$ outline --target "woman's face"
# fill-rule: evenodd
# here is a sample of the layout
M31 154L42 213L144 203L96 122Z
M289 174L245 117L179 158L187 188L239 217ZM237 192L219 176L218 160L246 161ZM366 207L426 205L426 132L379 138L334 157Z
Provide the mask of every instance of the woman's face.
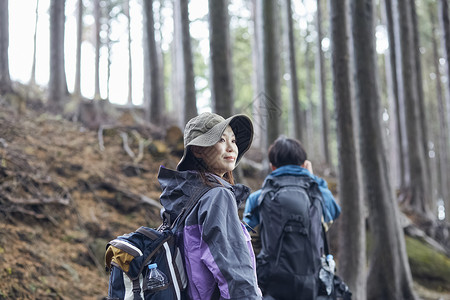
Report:
M222 135L221 139L215 145L208 147L196 147L192 150L195 156L202 159L207 166L209 171L213 172L217 175L222 177L226 172L234 170L238 153L238 148L236 142L235 136L230 126L228 126Z

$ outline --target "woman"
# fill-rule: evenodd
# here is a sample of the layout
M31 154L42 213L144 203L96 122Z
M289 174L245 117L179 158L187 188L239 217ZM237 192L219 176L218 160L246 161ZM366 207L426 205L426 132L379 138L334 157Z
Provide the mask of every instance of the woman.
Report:
M232 171L243 155L250 147L253 136L253 128L250 119L243 115L236 115L226 119L214 113L204 113L187 122L184 134L184 154L177 167L177 171L161 168L158 176L163 192L160 199L165 209L164 215L172 220L177 216L191 196L201 187L206 185L214 187L203 195L186 219L184 228L179 239L182 244L188 280L188 295L192 299L262 299L261 293L257 285L255 268L256 264L249 234L239 219L237 209L239 204L249 196L249 188L242 185L234 185Z

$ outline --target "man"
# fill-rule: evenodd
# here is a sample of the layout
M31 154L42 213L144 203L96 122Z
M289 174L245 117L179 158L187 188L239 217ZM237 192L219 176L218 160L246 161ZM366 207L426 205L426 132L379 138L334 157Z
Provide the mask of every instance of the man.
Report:
M251 194L247 199L244 214L244 221L251 228L260 225L259 232L261 239L262 248L257 260L257 271L259 284L266 298L271 299L316 299L319 289L319 270L322 263L322 259L328 251L321 223L330 223L340 215L340 209L327 185L326 181L314 175L311 164L307 159L307 155L299 141L281 136L270 146L268 155L272 171L265 179L262 189Z

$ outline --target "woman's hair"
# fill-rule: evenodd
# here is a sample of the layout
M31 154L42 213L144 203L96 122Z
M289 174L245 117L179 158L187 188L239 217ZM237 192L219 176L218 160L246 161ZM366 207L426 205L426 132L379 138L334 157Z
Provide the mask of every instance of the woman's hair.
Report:
M307 158L307 155L300 141L282 136L281 136L275 140L273 144L269 147L269 151L268 155L270 163L277 168L287 165L297 165L301 166Z
M191 154L188 159L195 160L195 163L189 164L192 166L191 169L199 172L200 175L205 185L211 186L212 184L205 173L209 172L208 167L204 161L202 159L198 158ZM231 171L227 171L222 178L229 183L233 185L234 185L234 181L233 172ZM190 148L188 152L191 152Z

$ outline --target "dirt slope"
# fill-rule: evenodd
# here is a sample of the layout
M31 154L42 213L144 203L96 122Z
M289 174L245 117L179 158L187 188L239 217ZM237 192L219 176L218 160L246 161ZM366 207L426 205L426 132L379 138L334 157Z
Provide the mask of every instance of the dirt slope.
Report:
M89 131L79 124L48 115L29 111L20 116L6 106L0 106L0 299L102 299L107 293L107 278L103 266L103 255L106 242L117 235L132 231L141 225L154 226L159 223L159 209L149 204L149 198L158 199L160 189L156 178L159 165L173 167L178 158L169 154L170 150L161 146L152 138L157 135L147 128L139 128L132 125L116 127L103 130L100 136L97 131ZM127 134L130 149L138 157L139 141L144 145L143 159L134 159L124 150L122 135Z

